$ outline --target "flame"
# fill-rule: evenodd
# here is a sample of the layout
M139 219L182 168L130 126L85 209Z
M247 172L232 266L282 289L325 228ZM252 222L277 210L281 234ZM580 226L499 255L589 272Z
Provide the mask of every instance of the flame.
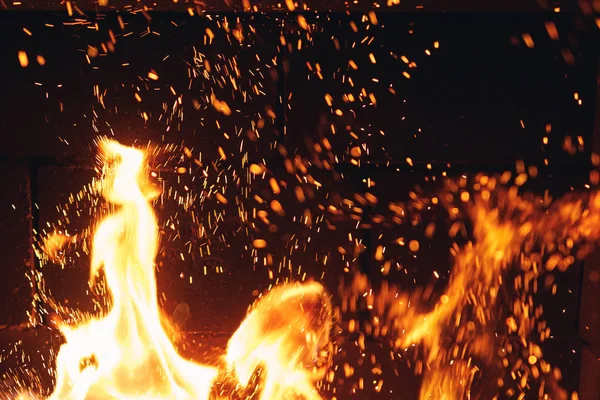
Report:
M423 377L419 398L453 400L470 398L472 385L482 366L489 368L496 354L505 354L502 363L509 377L513 376L518 390L524 398L531 379L539 382L539 398L567 399L568 394L560 385L560 371L543 359L544 355L539 343L550 337L550 330L542 319L542 308L533 304L532 294L537 291L537 279L546 272L556 269L564 271L578 259L583 259L600 239L600 192L568 195L554 202L529 195L518 194L515 186L509 189L495 188L494 198L484 184L481 193L476 193L466 208L467 217L473 224L473 239L461 248L457 246L453 249L453 267L448 284L433 306L427 306L423 289L408 293L384 282L376 293L365 275L356 275L346 295L353 302L365 297L367 306L376 315L379 330L389 332L395 349L406 349L419 345L424 354L424 360L416 369ZM498 299L508 280L510 271L515 274L514 285L517 295L511 299L507 310L501 309L503 305ZM497 320L504 312L508 315L505 321ZM498 335L498 331L507 331L505 336ZM454 192L451 186L446 193ZM578 398L574 391L571 398Z
M65 340L58 353L56 364L56 385L49 400L142 399L189 399L200 400L209 398L219 374L218 368L188 361L179 355L161 324L161 313L158 306L154 259L157 252L158 234L156 218L150 203L155 194L144 175L145 152L109 140L100 142L104 164L103 197L116 208L114 212L102 220L95 231L89 284L94 285L102 271L111 294L110 309L105 314L74 326L58 323ZM315 365L320 348L329 338L331 308L322 286L318 283L278 286L258 301L229 343L225 373L234 377L238 387L248 386L251 375L262 370L261 399L279 399L304 394L307 399L319 399L312 383L320 377Z
M326 370L320 362L320 351L329 341L331 314L331 307L322 285L313 282L305 285L283 285L275 288L259 301L229 341L226 358L229 367L234 373L239 382L248 382L257 368L262 366L266 372L261 399L286 399L298 395L307 400L315 400L321 398L314 389L313 383L323 378Z
M178 354L161 322L163 318L158 305L154 263L158 242L158 228L151 201L157 195L145 177L145 152L111 141L101 141L103 166L102 194L113 207L111 212L96 228L93 243L90 283L93 287L103 274L110 296L106 297L109 311L73 326L59 321L65 341L57 356L55 388L49 400L142 399L250 399L268 400L291 399L321 400L317 386L325 378L332 379L336 369L329 370L333 349L330 334L333 316L331 302L322 285L316 282L283 284L262 295L229 341L222 365L208 366L184 359ZM424 374L419 399L457 400L471 397L472 387L483 368L491 368L500 353L502 365L515 382L505 393L528 392L530 379L539 382L539 397L566 400L567 392L559 386L560 373L545 360L540 344L551 335L543 320L541 308L534 308L532 295L537 289L538 278L546 271L565 270L577 259L583 258L600 239L600 192L567 196L555 202L517 193L516 187L503 191L492 178L480 176L474 194L467 197L464 217L473 223L473 239L461 247L453 246L453 265L448 284L432 306L428 301L434 289L423 288L409 293L384 282L374 291L365 275L356 275L351 286L342 290L341 312L358 310L357 303L365 303L373 318L356 330L356 320L348 325L349 332L359 332L356 344L364 351L365 332L389 340L395 351L418 346L420 359L415 363L415 373ZM506 309L499 298L511 274L515 274L514 288L518 292ZM69 240L57 236L47 242L46 249L57 250ZM445 193L455 193L462 188L449 183ZM415 197L414 202L421 207L429 200ZM459 217L452 204L446 204L452 208L451 220ZM395 204L391 210L402 215L404 210ZM498 378L499 389L505 380Z
M217 374L217 369L188 362L179 356L161 325L158 305L154 267L154 258L157 252L158 232L155 215L149 203L148 186L141 174L144 166L144 152L107 140L101 144L105 159L106 176L104 190L105 199L120 208L98 225L94 238L90 281L94 281L102 269L112 296L112 308L106 315L75 327L59 324L66 341L57 355L57 384L50 399L70 400L103 398L126 399L137 397L148 399L208 399L211 383Z

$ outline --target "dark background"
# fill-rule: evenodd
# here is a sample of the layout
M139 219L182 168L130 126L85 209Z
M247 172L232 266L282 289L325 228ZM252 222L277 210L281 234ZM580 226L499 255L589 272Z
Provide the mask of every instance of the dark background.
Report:
M498 13L377 13L378 24L365 31L362 12L344 13L341 6L321 7L338 11L305 14L311 29L308 33L299 27L297 14L274 12L263 14L208 14L212 18L190 17L183 9L145 13L92 13L93 7L81 6L91 24L75 23L61 10L0 12L1 68L0 125L3 140L0 149L0 234L4 258L0 294L0 343L11 343L19 337L34 346L53 340L44 326L24 332L12 329L22 323L27 312L48 310L43 301L31 306L38 289L23 277L41 269L31 250L39 235L68 226L71 233L86 232L95 210L86 200L69 202L69 195L82 189L95 174L95 136L110 135L126 143L182 143L200 153L204 163L219 159L219 146L229 156L208 179L217 186L225 179L236 180L232 172L244 156L253 162L265 161L278 181L292 183L274 143L284 145L289 153L315 157L314 144L326 137L332 144L331 153L316 159L335 159L333 172L318 167L312 175L324 185L313 201L301 206L290 191L283 191L280 200L286 210L286 218L272 217L276 232L260 224L248 232L237 215L237 198L251 211L257 201L244 193L244 187L270 200L269 184L262 181L223 186L229 205L220 204L213 196L195 207L203 222L190 220L168 196L157 207L163 238L159 261L159 288L165 295L164 310L170 313L181 301L190 305L191 317L185 328L206 345L222 346L244 316L248 304L277 279L312 277L322 280L333 293L348 264L375 276L380 266L369 254L399 235L419 237L421 233L372 220L392 201L405 200L415 184L429 193L439 187L442 171L454 176L514 169L517 159L539 167L540 173L531 190L559 195L571 190L586 190L597 109L598 31L581 9L556 14L536 1L492 10L432 2L426 11L503 11ZM584 400L596 390L581 376L598 374L597 298L588 274L598 264L588 261L557 277L558 294L542 298L554 338L544 349L563 371L565 386L571 390L581 388ZM65 268L44 264L44 284L54 297L79 310L92 307L87 291L88 257L71 255ZM368 191L376 195L380 202L361 217L327 215L323 230L308 229L292 219L309 209L318 216L318 205ZM403 262L411 280L425 285L433 270L449 270L448 238L438 237L421 243L419 259L412 258L405 249L393 257ZM234 58L244 73L239 85L249 93L258 84L262 93L243 97L226 83L197 78L190 86L189 72L196 49L214 66L230 66ZM225 19L238 19L255 30L242 44L231 44L216 26ZM176 174L170 166L156 169L167 187L178 189L196 184ZM235 112L224 117L201 100L214 90ZM409 399L419 381L389 378L390 390ZM366 255L356 260L337 251L338 245L351 249L350 232L367 247ZM378 104L342 102L342 94L361 92L374 93ZM254 238L267 237L270 247L255 259L248 249ZM192 240L192 247L210 247L212 255L179 258ZM564 137L580 138L586 145L572 155L563 149ZM350 164L349 148L365 145L359 168ZM172 105L181 95L185 118L168 118ZM216 209L224 219L215 233L209 226L208 215ZM109 40L108 28L116 34L115 52L102 53L101 45ZM260 118L266 122L257 141L249 133ZM19 50L27 51L30 66L22 68L16 58ZM95 95L94 85L107 90L103 108ZM204 45L207 27L216 33L212 46ZM560 36L554 41L545 28L552 21ZM86 59L91 45L100 49L98 58ZM151 68L161 76L157 82L146 79ZM262 265L268 251L274 260L272 268ZM404 12L424 5L403 2ZM332 108L323 101L327 92L335 99ZM205 236L196 236L199 224L209 229ZM532 36L534 48L527 47L523 34ZM41 67L34 58L42 54L47 64ZM242 139L225 140L223 134L237 135ZM119 29L118 15L126 22L126 29ZM386 353L374 342L370 351ZM412 69L400 57L416 62ZM290 273L285 267L290 260L295 269ZM358 71L349 67L350 59L358 65ZM318 62L323 80L314 72ZM194 98L201 101L199 109L193 107ZM167 228L177 219L176 230ZM268 12L278 8L264 4ZM362 28L353 31L352 21ZM367 188L367 178L376 184ZM371 52L378 63L368 60Z

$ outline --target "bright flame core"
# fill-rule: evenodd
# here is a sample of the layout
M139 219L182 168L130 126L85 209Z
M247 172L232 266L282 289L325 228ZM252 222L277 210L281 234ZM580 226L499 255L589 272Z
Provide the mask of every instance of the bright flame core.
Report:
M312 383L325 377L326 367L322 361L320 351L329 341L330 321L332 317L330 304L321 285L315 282L304 285L283 285L275 288L256 305L229 341L226 361L240 383L247 383L258 367L263 366L266 371L262 399L284 399L299 395L308 400L321 399L314 388Z
M268 400L291 399L320 400L315 384L327 375L327 382L333 382L335 369L328 371L328 358L334 353L330 339L332 307L324 288L317 283L279 285L263 295L252 308L229 342L222 368L200 365L179 357L161 323L154 267L158 241L157 221L149 201L155 196L144 174L145 153L105 140L101 145L104 164L103 195L113 206L112 212L97 227L94 238L90 280L93 285L102 271L111 294L110 311L76 326L58 324L66 340L57 357L56 386L50 400L141 399L247 399ZM560 372L547 362L539 344L550 337L550 330L539 318L543 309L532 306L539 279L545 272L567 269L577 259L583 258L600 239L600 192L567 196L556 202L518 194L516 187L506 190L497 189L495 179L483 175L477 178L480 188L466 207L468 219L472 221L474 240L453 249L454 263L448 285L432 307L421 289L409 293L384 281L374 290L366 276L356 275L352 285L343 289L340 313L369 310L371 318L363 320L358 330L354 319L349 322L348 331L359 333L355 342L361 351L365 350L365 333L387 340L397 350L419 346L423 360L417 360L414 371L423 375L420 399L454 400L470 398L472 385L482 366L491 366L496 354L506 354L501 363L515 376L521 395L529 389L529 379L540 381L539 398L567 399L567 392L559 386ZM510 303L510 313L502 314L500 294L513 263L521 267L513 285L518 294ZM52 252L70 240L66 237L57 237L46 244ZM446 193L455 193L464 186L456 186L450 181ZM353 374L351 365L345 365L343 371L347 378ZM415 204L428 205L427 199L416 198ZM391 208L403 216L404 210L397 205ZM504 328L507 336L496 337ZM383 381L375 387L380 392Z
M59 327L66 340L57 357L57 381L51 400L138 399L191 399L198 400L220 397L211 393L219 372L217 368L198 364L183 359L177 352L163 328L157 298L154 260L157 252L158 234L157 221L149 201L154 195L144 175L145 154L140 150L123 146L113 141L102 141L101 147L104 158L103 196L117 209L100 223L94 237L90 280L92 284L103 270L112 296L111 309L104 315L73 327L60 322ZM331 307L321 284L312 283L304 285L286 285L275 288L258 302L232 338L228 347L226 374L232 375L238 387L245 387L258 369L262 369L260 398L265 400L301 396L310 399L320 399L312 383L323 377L318 362L319 350L329 339Z

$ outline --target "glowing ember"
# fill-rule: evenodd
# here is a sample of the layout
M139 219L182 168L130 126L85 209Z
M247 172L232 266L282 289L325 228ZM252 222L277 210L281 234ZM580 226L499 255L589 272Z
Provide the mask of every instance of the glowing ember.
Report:
M112 297L110 310L106 314L74 326L58 323L66 342L59 350L56 367L56 385L50 400L132 399L208 399L219 372L217 368L198 364L184 359L177 352L161 324L161 314L158 306L154 259L157 251L158 233L155 215L149 202L157 194L148 183L144 174L145 155L142 151L123 146L113 141L101 142L104 161L103 196L117 209L98 225L94 237L90 285L94 285L103 272ZM312 384L323 375L318 363L319 350L329 339L331 308L322 286L316 283L278 287L257 303L229 344L226 374L230 373L242 391L256 371L264 376L261 399L280 399L285 396L304 395L310 398L319 398Z
M18 399L47 397L51 400L150 399L310 400L360 398L414 398L402 388L413 373L396 369L405 365L419 375L420 399L525 398L576 400L578 395L561 387L561 373L543 343L554 339L536 295L545 289L556 293L555 274L583 258L600 239L600 196L598 192L600 156L593 155L588 191L555 201L531 196L521 190L538 176L538 167L518 160L515 174L460 176L450 163L429 160L440 148L427 146L427 154L407 153L388 137L406 136L414 144L431 140L450 148L457 146L425 135L437 126L426 126L410 111L418 98L405 94L429 92L420 90L426 72L447 58L458 42L472 42L492 48L494 42L464 40L464 34L425 34L425 23L402 25L374 11L337 20L307 14L270 18L267 25L253 16L205 14L201 7L187 9L189 14L202 19L201 42L188 45L187 22L177 16L166 24L154 23L146 8L87 19L71 0L64 2L71 20L59 24L74 27L77 39L85 26L107 37L76 48L89 68L117 78L105 63L116 52L122 68L134 71L121 81L93 79L94 104L84 112L95 132L111 132L118 114L136 115L145 132L159 132L164 146L145 152L110 141L100 141L103 177L69 198L58 223L38 224L40 243L34 246L42 266L74 264L70 253L88 254L88 240L93 236L90 288L95 295L93 316L56 300L41 267L31 274L36 318L50 309L65 341L58 353L49 340L50 355L34 349L55 380L49 390L19 338L0 358L2 364L10 357L20 360L2 378L12 400L25 388L40 391L18 395ZM255 276L267 278L270 291L261 295L227 345L226 354L217 365L204 365L180 356L173 342L173 330L159 307L175 302L162 293L158 296L155 269L159 241L176 247L185 241L175 263L191 259L192 268L175 273L192 288L198 274L211 275L206 260L215 259L215 274L237 273L218 257L223 248L252 263ZM305 150L286 131L293 124L285 115L303 103L301 79L320 87L316 97L326 104L316 135L305 136ZM402 195L387 183L382 161L388 171L416 172L426 185L444 180L446 187L428 197L420 188L410 192L406 203L386 203L384 197ZM571 155L584 150L584 136L559 138L552 123L510 113L519 131L546 124L542 145L549 150L556 141ZM52 51L13 50L13 63L28 76L41 67L52 68ZM169 38L166 45L139 59L121 45L131 36ZM453 266L430 264L424 283L417 273L439 239L449 247ZM64 113L63 97L48 89L53 80L43 74L34 82L49 105ZM535 29L510 36L514 44L538 51L546 46ZM335 312L322 284L288 282L315 279L330 282L332 277L341 281ZM214 156L209 148L193 148L199 126L217 131ZM69 218L102 214L99 225L71 234ZM146 177L146 158L170 154L151 174L163 185L160 196ZM151 206L153 199L162 206L171 200L179 207L159 224ZM576 80L569 86L568 101L581 106L587 92ZM178 303L173 314L173 324L182 326L191 313L188 303ZM551 41L570 36L562 26L549 21L543 24ZM580 62L581 56L565 47L561 56L570 67ZM368 109L392 109L391 127ZM321 41L334 46L337 53L310 50ZM77 149L81 142L59 136L60 143ZM288 10L308 10L289 0L284 1ZM170 47L185 36L185 52ZM42 28L18 27L29 37ZM189 148L163 143L177 137ZM396 38L387 49L378 35ZM459 76L467 75L466 65L481 65L463 60ZM388 135L403 126L414 134ZM171 182L160 175L160 171L177 174ZM102 194L109 207L98 206L97 195ZM242 1L245 12L261 7ZM203 272L194 261L198 254L205 264ZM57 80L57 89L65 90L70 83ZM334 313L340 335L332 335ZM174 59L181 59L184 70L178 72ZM60 30L46 22L46 33ZM277 83L277 97L268 88ZM318 55L299 62L305 54ZM412 234L424 226L424 235ZM140 29L138 14L146 21ZM401 256L391 254L397 245Z
M473 225L474 240L461 247L453 248L454 263L448 285L432 307L425 301L433 291L431 287L409 293L385 283L375 292L365 276L357 275L346 294L351 308L358 309L362 300L374 316L372 322L367 322L364 331L376 329L389 339L395 349L404 350L418 345L423 352L423 361L419 360L415 369L424 376L419 399L469 399L474 378L500 358L500 363L507 371L506 384L512 375L513 386L505 389L507 394L526 393L533 380L539 383L539 398L568 399L568 392L560 386L561 372L544 359L541 343L550 338L550 330L542 319L542 307L533 303L539 277L557 268L563 271L588 254L592 243L600 240L600 231L597 222L600 217L600 192L567 196L555 202L517 193L516 185L507 190L496 186L496 179L480 174L473 184L475 194L466 208L466 216ZM514 279L515 296L509 300L508 309L503 309L500 296L511 290L505 286L511 273L518 273ZM462 185L447 181L446 195L462 191L466 184L464 179ZM415 197L413 206L431 204L429 199ZM403 213L404 207L393 205L394 212ZM497 386L502 390L506 380L500 377ZM450 210L455 209L453 203L446 205ZM571 398L576 399L578 394L572 393Z
M600 192L568 196L554 202L518 192L523 173L516 175L510 188L510 173L496 178L480 174L473 180L447 181L444 189L434 197L412 196L408 204L389 204L389 209L398 220L408 213L438 205L449 212L449 236L454 238L469 220L473 226L473 240L460 247L455 243L452 250L454 264L444 291L434 298L432 286L411 291L401 290L385 282L374 288L364 275L356 274L351 285L341 289L340 321L355 338L352 342L365 358L367 335L384 340L395 355L416 349L415 372L424 375L419 398L468 399L482 370L501 364L505 371L497 374L498 389L508 394L526 393L534 382L539 386L539 398L567 399L568 394L560 385L561 373L546 360L540 344L550 337L550 330L542 319L542 308L532 303L538 280L545 272L562 271L587 254L600 237ZM57 323L66 341L58 353L56 364L56 384L49 400L128 399L321 399L322 382L333 382L338 366L331 367L333 356L344 352L343 343L331 341L333 308L323 286L317 282L280 284L259 298L230 340L221 366L208 366L184 359L178 354L165 328L158 304L154 262L158 243L158 227L150 201L158 195L145 177L145 152L110 141L101 141L104 178L96 186L115 209L96 228L93 244L90 286L106 281L108 311L77 324ZM53 234L44 244L48 256L60 258L60 248L75 239ZM400 238L395 241L417 255L424 251L422 242ZM383 273L390 270L383 245L376 248L375 259L384 263ZM499 298L512 277L516 295L508 297L508 305ZM366 318L344 321L345 315L364 310ZM353 375L355 366L346 363L342 369L347 379ZM265 239L254 239L253 249L267 248ZM382 391L384 380L373 380L374 392ZM436 227L428 224L426 237L431 238ZM376 197L366 193L365 200L376 204ZM434 269L436 280L442 275ZM358 387L365 384L361 376Z

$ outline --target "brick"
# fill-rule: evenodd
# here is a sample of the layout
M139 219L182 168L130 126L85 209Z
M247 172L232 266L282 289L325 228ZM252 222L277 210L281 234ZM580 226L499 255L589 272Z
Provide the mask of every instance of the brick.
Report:
M582 270L578 334L581 341L586 345L582 347L579 383L579 393L581 399L596 398L600 395L600 318L598 314L600 307L600 298L599 294L600 278L600 252L596 250L586 258Z
M0 282L0 325L17 325L28 321L27 313L32 311L32 289L27 276L31 277L33 265L31 218L30 181L30 173L27 165L16 165L12 166L0 166L0 189L3 194L0 198L0 237L2 237L2 253L3 257L2 278Z
M600 317L598 313L600 306L600 252L596 250L586 258L582 273L583 275L581 290L581 308L579 311L579 336L583 341L591 346L596 347L600 346Z
M590 399L597 398L600 393L600 351L596 348L588 346L583 346L581 353L581 366L579 380L579 399Z

